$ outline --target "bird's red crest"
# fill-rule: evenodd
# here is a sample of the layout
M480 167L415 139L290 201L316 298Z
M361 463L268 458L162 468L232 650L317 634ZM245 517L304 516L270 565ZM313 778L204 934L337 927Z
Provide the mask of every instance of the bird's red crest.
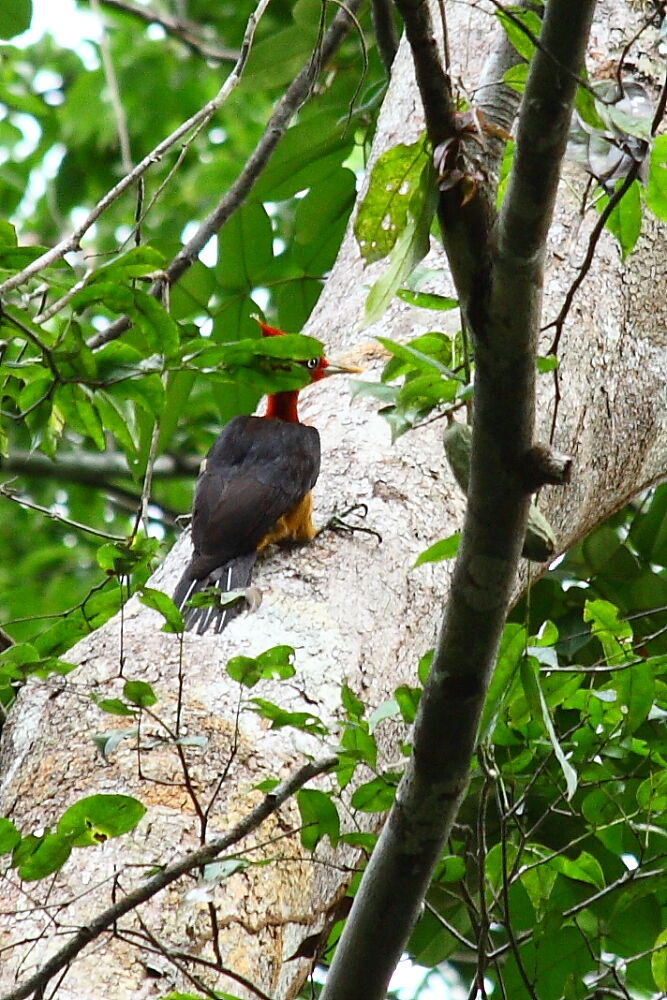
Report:
M261 320L257 320L261 329L262 335L266 337L271 336L280 336L285 335L283 330L278 329L270 326L266 324Z

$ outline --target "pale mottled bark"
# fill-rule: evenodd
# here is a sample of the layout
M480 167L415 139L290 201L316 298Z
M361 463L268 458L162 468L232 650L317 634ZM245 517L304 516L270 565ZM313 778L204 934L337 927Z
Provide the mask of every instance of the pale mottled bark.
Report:
M415 683L417 658L433 644L447 593L450 566L411 568L419 551L461 525L464 501L444 462L438 424L390 443L389 430L370 402L351 399L339 379L307 391L302 413L322 430L324 462L315 497L319 520L357 501L369 504L368 524L383 534L381 546L369 536L324 535L299 552L270 554L256 574L265 599L257 614L237 619L222 637L186 637L183 647L185 722L189 734L209 736L206 754L191 753L195 779L204 799L215 786L230 757L239 692L223 671L227 658L286 642L296 647L297 676L287 684L261 686L252 693L334 721L340 708L339 685L345 678L372 708L388 697L399 683ZM118 666L122 651L125 677L150 680L162 698L157 711L173 723L180 651L178 639L160 632L160 618L132 600L124 613L71 651L81 668L66 679L30 684L21 695L3 739L2 809L25 831L51 823L75 799L100 790L136 794L150 809L136 833L93 851L78 851L53 885L19 886L13 875L0 884L0 925L0 949L44 932L37 944L2 952L0 987L7 992L62 944L62 929L89 921L111 898L114 872L122 892L141 881L144 868L198 844L197 819L185 789L138 779L136 754L128 741L104 764L94 751L91 734L126 723L103 716L90 700L91 692L107 697L119 693ZM634 493L667 473L667 301L658 292L667 277L664 228L648 225L636 253L623 265L612 238L603 237L593 269L575 303L561 342L561 392L555 446L575 456L575 476L568 490L546 488L541 497L566 547ZM315 860L301 855L297 837L284 834L299 821L295 809L287 807L257 835L257 842L282 837L264 853L281 860L233 876L214 890L223 961L273 997L292 997L307 961L285 962L303 938L322 926L345 881L337 865L354 859L318 848ZM366 288L384 265L365 271L349 234L309 328L336 350L367 342L375 332L404 338L441 325L443 319L397 302L375 329L360 331ZM211 833L227 830L258 798L251 786L271 774L283 777L300 762L304 750L320 756L325 749L315 740L270 730L246 710L240 716L238 750L211 821ZM162 996L173 984L193 988L162 957L149 956L164 978L148 978L141 951L105 936L70 969L57 995L68 1000L101 996L111 999ZM548 246L549 263L545 292L545 320L555 315L582 257L592 219L578 225L576 192L582 176L568 169ZM143 907L141 917L163 943L213 959L207 905L185 901L192 883L184 881ZM374 150L414 138L422 128L406 50L400 49ZM455 68L472 91L492 35L486 14L455 3L450 16ZM618 0L600 3L590 49L604 59L619 55L628 26L628 5ZM165 747L141 755L148 776L180 780L175 752ZM170 591L188 555L186 538L179 541L152 583ZM539 378L538 437L547 439L554 405L550 376ZM210 986L251 997L233 980L214 980L203 966L194 970ZM396 728L387 726L386 759L396 761ZM645 60L651 56L650 31L639 41ZM431 263L438 267L443 257L434 248ZM381 366L371 360L369 378Z

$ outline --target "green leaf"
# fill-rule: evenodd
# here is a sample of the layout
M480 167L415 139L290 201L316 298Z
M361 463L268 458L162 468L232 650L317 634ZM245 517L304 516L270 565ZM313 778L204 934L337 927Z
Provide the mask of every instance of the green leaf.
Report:
M25 881L36 881L44 878L61 869L68 859L72 850L71 839L67 834L59 833L47 833L42 837L37 838L33 837L24 838L14 852L14 863L17 868L20 878Z
M264 274L273 261L273 235L270 217L262 204L254 203L245 203L229 220L220 233L218 244L218 262L216 268L216 274L222 288L228 291L250 292L254 286L260 283Z
M115 435L130 463L136 462L138 443L136 439L136 428L133 420L129 420L129 415L110 394L103 390L97 390L95 397L95 403L106 430Z
M541 375L555 370L558 366L559 360L556 355L548 355L543 357L539 355L536 359L536 364L537 370Z
M162 631L177 633L182 633L185 625L183 616L171 597L161 591L147 587L143 587L140 592L140 598L141 603L161 614L165 622Z
M518 53L529 62L535 50L535 44L522 27L529 30L535 38L539 38L541 30L541 21L538 15L533 11L520 9L514 6L511 10L511 14L502 9L495 12L505 31L509 40Z
M394 718L401 713L398 702L394 697L381 703L370 715L368 720L369 732L372 734L382 721L388 718Z
M142 681L128 681L124 684L123 691L124 697L131 703L141 708L149 707L157 703L158 699L152 687L149 683Z
M341 745L356 762L363 761L375 769L377 762L377 745L371 730L370 723L362 722L352 722L345 726L341 738Z
M384 776L380 775L356 789L352 797L351 803L354 808L364 812L383 812L388 810L393 803L398 782L395 776Z
M620 244L623 261L632 252L640 235L642 222L640 190L640 182L635 180L612 211L606 222L606 226L616 238ZM602 211L609 201L609 197L604 193L596 203L597 211ZM623 183L620 179L617 186Z
M384 152L378 159L373 168L367 192L359 207L354 226L354 231L362 255L367 263L377 261L389 255L399 242L409 241L405 234L410 225L414 229L418 218L422 216L431 170L430 148L426 136L409 145L400 144ZM405 257L405 251L392 255L395 262L399 255ZM396 282L395 289L401 283L401 279Z
M651 958L651 968L656 987L662 994L667 994L667 928L660 933L655 941Z
M21 836L19 832L12 821L7 818L0 817L0 854L12 852L21 840Z
M312 851L323 837L327 836L332 846L337 847L340 831L340 822L336 806L329 795L317 789L300 789L297 793L297 802L303 826L300 834L302 846L306 849Z
M398 290L397 294L399 298L414 306L421 308L442 311L448 311L458 307L459 304L458 299L433 293L413 291L408 288L403 288Z
M544 724L556 758L559 764L566 783L566 797L569 802L575 794L578 784L578 776L574 767L569 763L558 739L541 686L539 688L539 696L541 705Z
M320 718L312 713L306 712L290 712L272 702L259 698L253 698L250 703L255 706L253 710L271 722L271 729L289 727L313 734L323 736L328 735L328 728Z
M413 723L416 717L422 692L422 688L410 687L406 685L402 685L395 689L395 699L399 707L400 712L404 722L409 725Z
M569 878L590 884L600 890L604 888L606 883L604 873L598 860L586 851L582 851L577 858L557 857L552 862L553 867Z
M136 246L117 256L111 261L96 268L90 277L89 284L101 281L127 282L129 279L147 276L162 269L166 259L164 255L149 245Z
M396 291L415 266L428 252L428 232L430 221L425 226L425 217L418 219L410 215L406 223L389 252L390 256L389 264L383 275L372 287L366 301L364 324L368 327L379 320L388 307Z
M57 826L58 834L62 836L69 836L71 845L82 847L96 845L129 832L135 828L146 812L146 807L137 799L129 796L97 794L87 797L75 803L63 814Z
M446 538L435 543L420 554L414 564L415 568L425 563L442 561L456 557L460 548L461 536L461 532L459 531L454 533Z
M358 720L363 718L365 711L365 705L354 693L347 683L343 683L341 690L341 702L349 718Z
M602 646L607 664L611 666L619 665L632 655L631 641L633 633L628 621L620 621L618 609L608 601L600 600L586 601L583 614L583 621L592 623L592 633L599 641Z
M617 676L615 683L623 704L627 708L627 712L624 723L624 733L633 734L646 719L653 705L655 689L655 683L652 668L647 662L635 664Z
M123 701L117 698L95 700L98 708L108 714L125 717L133 717L137 714L135 710L131 708Z
M74 400L77 412L86 434L90 437L99 451L106 451L106 442L102 420L94 404L94 393L85 385L76 385L72 387L74 394Z
M346 137L344 133L344 124L327 109L319 113L310 114L287 131L271 161L254 187L251 196L254 202L280 201L324 181L339 170L354 141L354 130L349 130ZM276 52L275 37L270 42L272 66L272 73L276 68Z
M0 10L0 38L7 40L16 36L27 30L30 26L32 18L32 0L3 0Z
M227 672L232 679L246 687L252 688L261 680L285 680L295 675L294 659L295 653L294 648L284 645L270 648L255 658L241 655L230 659L227 664Z
M136 325L144 334L150 348L168 358L174 358L179 351L180 337L178 326L160 302L152 296L138 289L133 289L133 306L130 311Z
M646 204L653 213L664 222L667 222L667 135L661 135L654 138L650 156L648 180L645 195Z
M503 82L514 91L522 94L525 89L529 68L528 64L524 62L509 68L505 73L503 77Z

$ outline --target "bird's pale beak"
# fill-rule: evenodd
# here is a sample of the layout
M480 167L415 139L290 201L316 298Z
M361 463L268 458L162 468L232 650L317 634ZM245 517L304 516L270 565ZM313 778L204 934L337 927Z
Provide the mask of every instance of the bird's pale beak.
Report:
M358 367L340 362L329 362L322 372L324 378L337 374L358 374L363 372L363 369Z

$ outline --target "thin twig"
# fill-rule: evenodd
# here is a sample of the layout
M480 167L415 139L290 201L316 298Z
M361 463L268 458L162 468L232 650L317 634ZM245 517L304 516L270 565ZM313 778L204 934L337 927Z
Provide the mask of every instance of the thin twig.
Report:
M103 69L115 120L121 154L122 167L125 173L129 173L133 167L129 129L127 118L121 96L119 83L113 62L108 32L99 6L101 0L90 0L91 5L94 12L102 24L100 47Z
M33 510L42 514L51 519L75 529L86 532L109 541L120 542L126 542L125 536L120 536L105 532L63 516L45 507L23 498L15 494L4 484L0 484L0 495L5 497L25 508Z
M166 33L175 37L193 51L199 54L208 60L218 62L235 62L239 56L239 50L219 46L200 37L198 25L183 18L175 17L165 12L159 13L152 8L127 0L99 0L104 6L130 15L143 21L147 24L156 24L163 28Z

